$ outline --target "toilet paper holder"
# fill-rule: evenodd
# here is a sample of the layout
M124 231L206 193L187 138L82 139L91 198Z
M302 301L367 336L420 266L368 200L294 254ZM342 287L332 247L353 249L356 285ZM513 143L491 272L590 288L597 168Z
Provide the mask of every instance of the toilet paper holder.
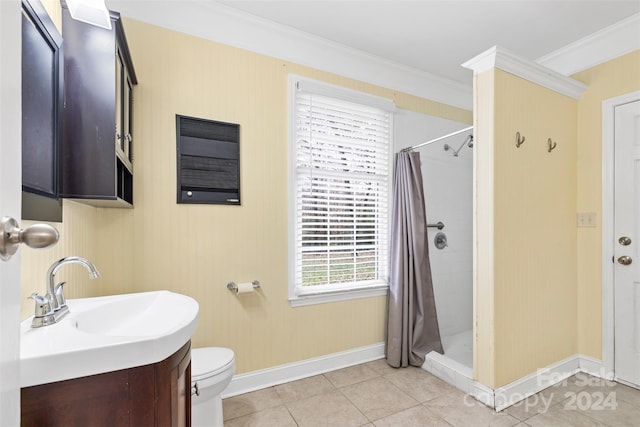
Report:
M234 282L232 281L227 283L227 289L231 291L237 291L238 287L238 285ZM251 283L254 289L256 289L260 288L260 282L257 280L253 280Z

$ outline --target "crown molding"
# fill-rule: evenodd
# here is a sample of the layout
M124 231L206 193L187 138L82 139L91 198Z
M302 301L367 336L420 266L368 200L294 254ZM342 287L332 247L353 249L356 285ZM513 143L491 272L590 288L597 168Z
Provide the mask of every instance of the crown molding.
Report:
M536 62L555 71L565 75L571 75L634 51L640 49L640 12L590 35L565 46L537 59Z
M468 110L472 108L472 92L471 81L466 85L407 66L273 22L218 3L193 0L171 2L107 0L109 8L119 11L123 16L227 45L269 56L416 96Z
M123 16L224 44L391 89L461 108L472 109L472 93L471 82L467 85L414 68L410 67L261 18L219 3L200 0L163 1L159 0L138 1L124 0L107 0L108 8L120 11ZM565 77L631 52L640 49L640 12L606 28L537 59L538 64L546 67L544 74L552 70Z
M510 73L571 98L578 99L586 89L586 85L580 82L534 62L520 57L499 46L495 46L466 62L461 66L473 70L475 75L492 68L497 68Z

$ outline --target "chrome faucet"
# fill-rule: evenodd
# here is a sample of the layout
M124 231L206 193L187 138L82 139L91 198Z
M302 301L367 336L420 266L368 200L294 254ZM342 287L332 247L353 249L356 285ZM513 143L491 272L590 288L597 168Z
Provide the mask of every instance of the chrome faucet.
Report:
M63 258L53 263L48 270L47 275L47 292L45 296L41 296L36 293L32 294L30 298L35 300L36 304L34 318L32 322L32 328L40 327L49 325L57 322L65 316L69 312L63 292L64 282L56 284L55 275L62 266L68 264L81 264L88 270L91 279L99 278L99 273L95 267L91 262L84 258L74 256Z

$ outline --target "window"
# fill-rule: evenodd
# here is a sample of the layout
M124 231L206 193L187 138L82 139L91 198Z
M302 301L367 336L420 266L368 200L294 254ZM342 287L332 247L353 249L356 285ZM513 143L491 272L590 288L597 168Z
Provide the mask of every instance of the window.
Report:
M378 295L384 295L388 286L389 206L392 137L393 103L388 100L292 76L290 80L290 149L290 279L289 298L293 306Z

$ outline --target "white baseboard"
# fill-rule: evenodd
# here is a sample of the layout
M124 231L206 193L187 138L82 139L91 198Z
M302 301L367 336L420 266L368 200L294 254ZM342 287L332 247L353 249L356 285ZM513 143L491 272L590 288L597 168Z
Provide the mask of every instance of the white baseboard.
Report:
M509 384L494 390L495 396L495 407L496 411L500 411L534 394L562 381L580 371L579 356L575 355L546 367Z
M600 360L581 355L575 355L568 358L548 366L507 385L494 390L496 411L500 411L526 398L547 388L563 381L567 378L579 372L584 372L591 375L602 378L606 376Z
M223 398L230 397L305 378L370 361L384 358L384 342L345 351L265 369L234 376L230 384L222 394Z
M470 393L474 398L487 406L491 408L495 408L495 395L493 389L478 382L474 380L473 387Z
M567 378L579 372L583 372L601 378L611 379L609 374L603 368L602 361L581 355L575 355L544 368L502 387L494 389L478 382L473 379L473 371L451 359L436 353L430 353L425 361L423 368L448 383L469 394L482 403L498 411L503 410L547 388L563 381Z
M502 387L493 389L474 380L465 369L455 369L455 375L445 373L446 369L423 366L424 369L429 371L490 407L500 411L525 399L530 396L558 383L579 372L583 372L597 377L610 379L604 369L600 360L581 355L574 355ZM372 345L287 364L234 376L230 384L223 393L221 397L226 398L317 375L339 369L383 358L384 354L384 342Z
M587 356L579 355L580 360L579 361L580 371L596 377L605 379L609 380L613 380L614 376L613 372L607 372L602 360L595 359Z

